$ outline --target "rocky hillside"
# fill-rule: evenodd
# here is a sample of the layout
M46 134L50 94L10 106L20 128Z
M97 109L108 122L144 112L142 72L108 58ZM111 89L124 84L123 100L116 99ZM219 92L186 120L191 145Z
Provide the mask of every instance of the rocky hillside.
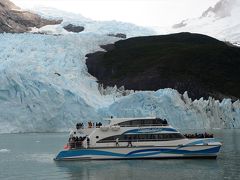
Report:
M39 28L43 26L53 24L57 24L61 23L61 20L48 20L40 17L39 15L31 13L32 12L25 11L18 7L8 0L0 0L0 33L5 32L18 33L25 32L30 30L30 27L35 27Z
M99 82L107 86L112 86L116 84L119 87L124 85L126 89L143 90L157 90L161 88L172 88L176 89L181 93L188 91L190 97L195 98L206 97L211 96L221 100L223 97L240 98L240 48L229 46L225 43L205 35L186 33L180 33L168 35L130 38L130 39L118 41L113 45L103 46L108 52L98 52L87 55L87 65L90 73L98 78Z

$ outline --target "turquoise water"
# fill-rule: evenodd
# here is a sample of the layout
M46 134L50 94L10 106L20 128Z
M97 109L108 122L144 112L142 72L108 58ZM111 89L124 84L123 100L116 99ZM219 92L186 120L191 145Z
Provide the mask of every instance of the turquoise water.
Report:
M117 180L123 179L146 180L159 179L168 180L172 179L176 180L189 179L199 180L197 179L219 180L223 179L236 180L240 180L240 130L223 130L214 132L218 138L221 138L223 142L223 147L217 159L216 160L198 159L191 159L185 160L181 159L173 160L128 160L106 161L63 162L54 162L53 159L56 153L62 148L68 137L68 133L45 133L23 134L0 134L0 180L6 180L20 179L29 180L42 179L46 180L57 179L68 179L73 180L78 179L97 180Z

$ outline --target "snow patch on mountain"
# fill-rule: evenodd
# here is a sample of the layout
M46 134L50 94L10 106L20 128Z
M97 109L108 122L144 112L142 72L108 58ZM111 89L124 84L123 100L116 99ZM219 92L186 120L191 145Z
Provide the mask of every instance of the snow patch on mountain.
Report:
M61 19L64 21L59 25L55 25L51 26L51 25L40 28L34 28L33 27L32 32L37 32L51 34L69 34L73 33L71 32L66 31L63 27L69 24L71 24L84 27L84 31L80 32L83 33L87 33L106 34L104 35L109 34L122 33L127 35L127 37L140 36L151 35L156 34L156 32L150 28L142 27L129 23L121 22L113 20L114 21L96 21L86 18L79 14L76 14L59 10L53 8L43 7L40 7L33 9L33 11L38 13L39 14L43 17L50 19Z
M236 5L237 0L220 0L220 1L216 3L214 7L210 7L205 11L203 12L202 17L213 16L217 18L223 18L231 15L231 12L234 7L235 3Z
M240 25L239 21L240 17L240 0L220 0L214 7L210 7L205 11L203 13L201 17L192 19L184 20L178 24L175 24L170 32L187 32L200 33L208 35L224 41L229 41L236 44L237 45L240 41Z

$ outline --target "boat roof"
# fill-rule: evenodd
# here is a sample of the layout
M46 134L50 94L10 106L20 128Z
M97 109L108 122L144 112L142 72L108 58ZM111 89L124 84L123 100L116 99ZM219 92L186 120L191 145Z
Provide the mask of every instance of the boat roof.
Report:
M132 118L108 118L104 120L109 121L110 121L111 126L113 124L115 124L127 121L135 120L139 120L152 119L157 119L157 117L134 117Z

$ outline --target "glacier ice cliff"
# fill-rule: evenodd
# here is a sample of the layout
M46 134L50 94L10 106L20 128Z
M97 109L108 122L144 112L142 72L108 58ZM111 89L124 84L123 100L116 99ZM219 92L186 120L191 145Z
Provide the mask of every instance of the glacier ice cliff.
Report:
M240 101L233 102L229 99L225 99L221 102L215 100L211 98L207 100L200 99L192 101L186 94L181 95L176 90L170 89L162 89L155 92L135 92L129 91L125 93L114 88L101 89L97 82L97 79L89 74L85 62L86 58L86 54L101 50L100 45L110 44L120 39L119 38L107 36L106 33L126 33L128 37L132 36L147 35L154 33L147 29L129 24L112 21L106 22L98 22L78 17L74 24L82 25L86 28L86 32L77 34L65 32L62 27L65 23L74 21L72 14L64 14L66 18L61 25L43 27L43 29L37 29L36 32L49 31L54 35L30 34L0 34L0 133L33 132L52 132L67 131L74 126L76 122L83 121L100 121L111 115L118 117L126 117L155 116L168 119L170 123L178 128L188 129L217 128L240 128ZM47 9L46 14L51 15Z
M116 38L91 34L92 35L75 35L55 36L32 34L1 34L0 37L0 102L0 133L7 132L25 132L60 131L71 127L81 119L93 119L97 121L101 118L96 111L97 108L106 106L111 103L113 99L111 95L105 96L101 96L98 90L98 85L95 78L87 73L87 68L85 64L85 54L95 51L100 49L99 45L116 41Z
M168 119L170 123L178 128L190 129L195 128L199 129L204 128L240 128L240 101L232 103L230 99L226 99L220 102L210 98L206 100L201 99L192 101L186 94L181 95L176 90L170 89L162 89L155 92L128 92L127 96L123 96L114 88L108 88L107 92L101 93L96 79L87 72L87 68L85 62L85 55L101 49L99 45L111 43L119 39L117 38L92 33L72 34L58 36L34 34L0 34L0 41L0 115L0 133L19 132L47 132L66 131L80 121L99 121L111 115L118 117L126 117L155 116Z
M187 91L182 95L175 90L171 89L161 89L155 92L151 91L140 92L136 92L120 99L115 102L107 108L99 109L99 113L104 116L127 117L146 117L152 116L157 117L164 118L168 119L169 123L175 127L182 129L200 129L223 128L240 128L240 104L239 100L233 103L232 104L231 99L225 99L221 102L210 97L208 100L201 99L192 101L188 96Z

